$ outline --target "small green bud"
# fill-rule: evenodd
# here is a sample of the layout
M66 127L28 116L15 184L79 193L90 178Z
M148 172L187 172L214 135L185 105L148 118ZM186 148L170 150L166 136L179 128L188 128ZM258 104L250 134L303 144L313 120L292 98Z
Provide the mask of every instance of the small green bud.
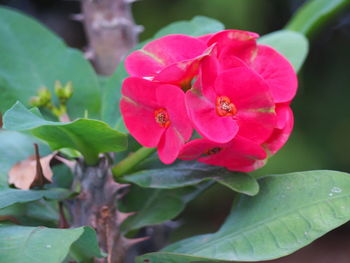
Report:
M54 86L55 93L59 100L61 104L65 104L68 99L72 97L73 91L72 82L68 82L63 86L61 82L60 81L56 81L55 84L55 88Z
M65 98L68 99L72 97L73 93L73 86L71 81L70 81L65 85L64 90Z
M43 87L39 89L38 94L38 95L40 106L45 106L49 104L50 102L51 104L51 92L45 87Z
M39 97L31 97L29 103L31 107L40 107L42 106L40 101Z

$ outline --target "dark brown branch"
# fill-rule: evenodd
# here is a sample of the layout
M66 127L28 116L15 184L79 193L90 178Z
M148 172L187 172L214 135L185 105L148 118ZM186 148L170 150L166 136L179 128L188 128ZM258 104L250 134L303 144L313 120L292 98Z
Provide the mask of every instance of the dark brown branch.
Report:
M138 35L140 31L140 27L135 25L131 13L130 5L131 1L127 0L82 0L83 21L88 39L89 43L89 57L91 57L97 72L102 75L111 75L114 71L121 60L129 50L133 48L137 42Z
M117 194L120 187L125 187L116 183L112 177L110 164L107 158L102 158L98 166L86 166L83 162L78 161L74 171L75 175L75 184L80 184L81 192L75 199L67 201L67 205L70 211L72 218L71 227L90 226L96 230L99 240L100 247L109 256L105 259L99 259L95 262L112 263L122 263L126 252L129 246L129 242L121 235L119 227L120 221L118 217L117 205Z

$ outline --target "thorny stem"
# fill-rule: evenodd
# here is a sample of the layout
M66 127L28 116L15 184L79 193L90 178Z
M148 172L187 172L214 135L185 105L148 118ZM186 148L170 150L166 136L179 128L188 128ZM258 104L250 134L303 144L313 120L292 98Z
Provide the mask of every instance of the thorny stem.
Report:
M126 53L136 45L139 32L141 31L141 27L135 25L132 17L130 5L133 1L127 0L82 0L83 21L85 29L89 42L89 50L90 56L97 72L102 75L111 75L115 70L117 66Z
M65 201L65 203L69 209L71 216L71 227L90 226L96 230L98 236L100 248L108 255L107 258L96 259L95 263L122 263L124 259L126 251L130 245L130 241L121 235L120 230L121 218L117 209L117 195L122 186L114 182L110 168L111 168L109 158L103 157L96 166L88 166L81 161L83 160L78 160L74 170L74 176L75 180L73 185L79 184L81 190L79 195L74 199Z
M112 168L112 172L114 176L114 178L122 177L124 175L128 172L136 165L156 151L156 148L152 148L142 147L135 152L131 154L127 157L121 161Z

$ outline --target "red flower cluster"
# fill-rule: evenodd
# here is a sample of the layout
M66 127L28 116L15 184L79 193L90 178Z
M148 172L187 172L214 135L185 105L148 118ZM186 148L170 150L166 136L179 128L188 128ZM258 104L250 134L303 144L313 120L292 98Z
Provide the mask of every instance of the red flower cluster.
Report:
M196 37L181 35L169 35L153 41L128 56L125 63L126 69L131 76L124 81L122 89L121 111L126 125L130 132L141 145L148 147L157 147L160 159L165 163L170 164L177 158L189 160L194 159L207 164L223 166L231 170L248 172L262 166L268 156L276 153L286 142L292 130L293 124L293 114L289 105L296 92L297 86L296 75L290 63L281 55L273 49L256 43L257 34L238 30L226 30L218 33ZM201 138L190 140L194 128Z

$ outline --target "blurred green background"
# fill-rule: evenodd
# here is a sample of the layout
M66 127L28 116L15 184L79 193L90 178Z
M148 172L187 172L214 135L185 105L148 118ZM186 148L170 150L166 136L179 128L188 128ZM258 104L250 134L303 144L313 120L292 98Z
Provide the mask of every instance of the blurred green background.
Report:
M272 157L264 168L253 173L258 176L270 174L317 169L331 169L349 172L350 168L350 36L350 14L348 9L322 29L311 41L309 55L299 75L299 88L298 93L292 105L295 116L295 129L288 143L276 156ZM254 31L262 35L283 28L297 8L306 1L297 0L148 0L144 0L133 3L133 12L136 23L144 27L144 31L140 36L140 40L144 40L150 37L158 30L169 23L179 20L187 20L197 15L205 15L219 20L225 24L226 28L230 28ZM65 39L68 44L74 47L85 49L86 41L82 26L79 22L71 21L71 15L80 12L79 2L63 0L59 1L0 0L0 4L11 6L31 15L37 18ZM226 189L216 186L190 205L186 210L180 222L181 226L172 234L172 239L177 239L195 233L215 231L229 210L232 198L232 193ZM311 262L305 259L305 261L283 261L286 262ZM342 261L321 261L312 262L344 262Z

